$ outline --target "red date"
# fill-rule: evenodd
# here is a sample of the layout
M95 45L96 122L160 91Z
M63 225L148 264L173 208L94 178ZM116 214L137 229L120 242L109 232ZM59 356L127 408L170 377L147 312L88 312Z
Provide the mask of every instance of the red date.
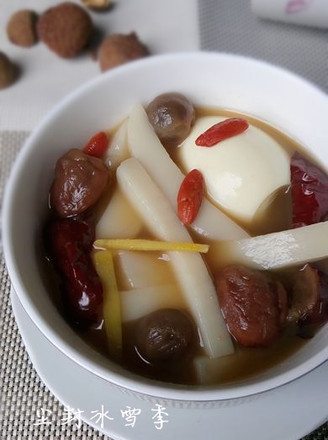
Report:
M328 212L328 176L315 165L309 161L299 153L295 153L291 159L291 187L292 209L292 219L293 227L298 227L313 224L324 220Z
M62 278L63 284L63 298L69 312L69 317L72 322L80 327L85 328L95 323L99 320L103 298L103 292L101 283L93 265L90 254L94 238L94 227L91 221L76 219L56 219L49 224L46 230L46 239L49 245L49 249L50 257Z

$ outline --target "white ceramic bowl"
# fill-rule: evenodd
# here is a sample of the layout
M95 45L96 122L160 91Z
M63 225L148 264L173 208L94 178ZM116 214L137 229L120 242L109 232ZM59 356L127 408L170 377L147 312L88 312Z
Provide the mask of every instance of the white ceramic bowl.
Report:
M309 83L289 72L262 62L223 53L191 53L156 56L134 62L101 75L77 90L60 103L47 115L27 141L16 162L6 189L3 214L3 235L5 258L12 284L27 313L45 336L68 357L95 374L123 388L143 395L175 400L206 402L245 397L280 386L305 374L324 362L328 357L328 329L327 325L297 353L269 370L253 378L220 387L198 388L171 385L145 379L128 372L97 353L83 342L70 328L57 311L50 299L41 274L38 254L43 214L56 159L70 148L82 145L91 134L114 125L127 115L133 103L138 102L147 103L161 92L176 91L186 94L196 105L221 107L248 113L270 122L303 144L328 168L327 131L328 98L324 93Z

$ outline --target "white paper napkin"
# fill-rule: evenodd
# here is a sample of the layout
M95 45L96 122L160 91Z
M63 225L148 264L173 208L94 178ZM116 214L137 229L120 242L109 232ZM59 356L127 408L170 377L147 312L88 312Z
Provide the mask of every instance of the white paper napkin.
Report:
M60 1L27 0L0 0L0 37L1 45L0 50L5 52L21 69L21 75L18 81L9 88L0 90L0 130L32 130L42 117L60 100L84 82L101 74L98 63L87 54L72 60L61 59L47 48L40 42L31 48L21 48L9 42L5 30L7 22L11 14L19 9L32 9L40 13L49 7L60 3ZM107 12L90 12L94 23L104 34L136 32L141 40L148 46L152 54L171 52L197 50L199 46L197 7L197 0L166 0L161 2L150 0L116 0L114 8ZM81 4L78 0L73 2Z

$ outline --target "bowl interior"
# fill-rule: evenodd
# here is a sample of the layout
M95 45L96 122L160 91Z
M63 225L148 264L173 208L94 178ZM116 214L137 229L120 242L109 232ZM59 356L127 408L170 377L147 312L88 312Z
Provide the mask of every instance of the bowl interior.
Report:
M112 127L125 117L135 102L146 103L160 93L174 91L186 94L196 105L220 107L248 113L271 123L296 139L318 158L328 170L328 154L324 146L327 141L326 128L326 116L328 112L328 100L325 94L302 79L288 72L259 61L226 54L189 53L158 56L135 62L102 75L67 97L44 119L27 141L16 162L6 189L3 222L4 251L7 265L13 286L27 312L46 337L62 351L81 365L105 379L134 391L162 398L199 401L228 399L245 396L267 390L283 384L300 376L326 360L328 356L328 327L326 326L298 352L282 363L254 378L227 386L212 388L192 388L159 383L141 378L125 371L87 346L70 328L60 316L49 297L39 264L39 250L42 222L55 162L58 157L70 148L79 146L95 132Z

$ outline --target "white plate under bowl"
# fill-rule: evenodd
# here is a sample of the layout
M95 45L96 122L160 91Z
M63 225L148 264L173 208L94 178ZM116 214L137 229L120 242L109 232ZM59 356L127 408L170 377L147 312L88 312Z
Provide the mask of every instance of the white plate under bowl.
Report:
M24 342L35 369L44 383L62 404L64 408L82 412L81 419L101 432L117 440L141 440L148 439L165 440L173 438L195 440L206 437L207 440L235 440L240 438L244 440L298 440L323 424L328 417L328 393L325 385L328 381L328 362L322 365L312 372L293 382L269 392L266 392L248 399L233 401L219 407L198 408L170 406L163 402L167 414L164 418L162 429L156 428L154 416L156 407L151 401L138 398L134 395L125 394L117 387L96 376L72 361L47 340L33 323L25 311L12 288L11 297L15 317ZM134 427L126 426L127 422L120 411L127 411L128 407L142 411L136 418ZM97 423L96 412L101 411L101 406L113 420L105 419L103 428ZM57 415L62 419L62 413Z

